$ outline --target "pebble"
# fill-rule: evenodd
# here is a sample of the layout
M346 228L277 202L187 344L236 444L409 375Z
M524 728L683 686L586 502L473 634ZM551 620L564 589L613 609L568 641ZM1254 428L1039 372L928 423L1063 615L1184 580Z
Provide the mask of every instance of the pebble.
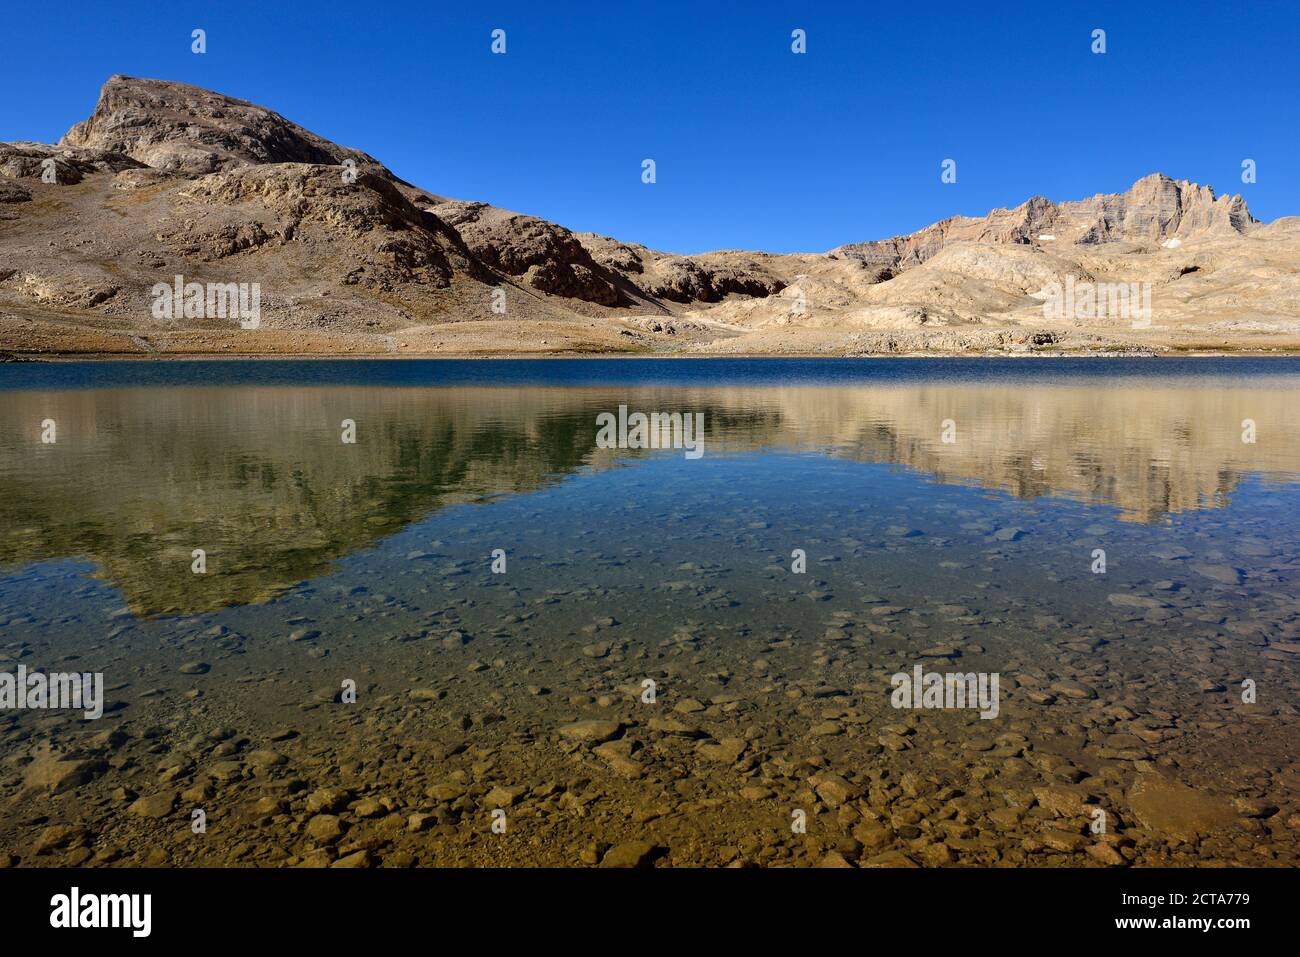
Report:
M1046 847L1065 853L1073 853L1084 849L1088 843L1088 839L1079 833L1063 831L1058 829L1050 828L1039 833L1039 838Z
M517 800L527 794L528 788L522 785L510 786L497 785L490 790L483 800L487 808L507 808L513 806Z
M246 758L247 763L254 768L266 768L286 764L287 758L282 754L272 750L257 750L249 753Z
M837 850L830 850L814 865L818 868L853 868L853 865Z
M1237 819L1238 814L1231 804L1221 798L1156 774L1144 774L1139 776L1128 792L1128 803L1135 818L1149 829L1189 841L1199 836L1213 834Z
M1225 584L1236 585L1240 583L1244 576L1242 570L1232 566L1221 564L1217 565L1201 564L1192 565L1192 570L1203 576Z
M951 645L934 645L919 652L920 657L937 658L953 658L960 657L961 651Z
M88 830L82 825L52 825L43 830L33 845L33 850L37 855L84 841L88 838Z
M149 819L158 819L168 816L176 806L177 792L161 792L139 798L128 807L129 814Z
M461 785L452 783L430 785L425 791L426 796L441 803L450 803L460 798L466 793L466 789Z
M1091 687L1078 681L1065 679L1054 682L1050 685L1050 690L1054 691L1063 696L1074 699L1097 699L1097 692Z
M373 859L369 850L362 849L339 859L330 865L330 869L369 868L373 866Z
M616 845L608 850L601 861L600 868L637 868L651 866L654 858L660 849L653 844L646 842L629 842Z
M1089 845L1084 849L1088 855L1106 866L1124 866L1129 862L1112 846L1105 844L1094 843Z
M363 798L353 806L352 811L355 815L363 819L378 817L386 813L387 809L385 805L381 800L374 798Z
M710 760L733 764L738 760L747 748L747 741L737 738L725 738L718 742L703 742L697 746L697 751L701 756Z
M52 756L43 756L36 759L27 766L24 773L24 785L28 788L47 790L52 793L57 794L72 790L89 782L101 767L90 760L61 760Z
M619 722L595 719L575 722L561 727L559 732L564 738L581 743L600 743L614 738L622 731L623 727Z
M653 718L647 723L650 730L670 735L686 737L700 737L703 733L696 727L671 718Z
M820 775L810 781L813 785L819 798L832 808L837 808L849 801L856 799L861 793L861 789L851 784L838 774L828 772Z
M305 828L306 835L318 844L329 844L338 840L343 835L343 827L339 817L332 814L320 814L310 819Z

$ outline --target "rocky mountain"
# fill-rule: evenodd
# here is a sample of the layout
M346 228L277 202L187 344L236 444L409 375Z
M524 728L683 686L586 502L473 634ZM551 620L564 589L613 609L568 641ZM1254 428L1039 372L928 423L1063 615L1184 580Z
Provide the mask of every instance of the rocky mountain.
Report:
M1257 224L1241 196L1216 196L1212 188L1172 179L1159 173L1142 178L1123 194L1097 195L1089 199L1057 204L1037 195L1011 210L997 209L982 217L952 217L909 235L881 241L847 244L832 252L896 269L922 264L952 243L968 243L1040 245L1046 244L1093 245L1115 242L1163 243L1169 240L1211 235L1229 236L1243 234Z
M193 177L253 165L291 163L339 166L346 158L372 167L380 165L365 154L330 143L269 110L216 93L181 84L114 76L105 84L92 117L70 128L58 145L125 155L155 169Z
M16 353L68 352L397 353L553 351L862 352L1076 349L1300 348L1300 219L1256 222L1242 198L1154 173L1121 193L1057 204L1037 195L1014 209L947 219L909 235L844 245L824 254L783 255L733 250L688 256L665 253L477 202L450 199L405 182L368 154L329 141L260 106L181 83L116 76L106 83L94 112L55 144L0 143L0 350ZM1121 283L1147 284L1151 319L1137 324L1126 314L1048 316L1043 305L1056 288ZM256 328L221 310L157 310L157 286L179 277L206 288L258 287Z

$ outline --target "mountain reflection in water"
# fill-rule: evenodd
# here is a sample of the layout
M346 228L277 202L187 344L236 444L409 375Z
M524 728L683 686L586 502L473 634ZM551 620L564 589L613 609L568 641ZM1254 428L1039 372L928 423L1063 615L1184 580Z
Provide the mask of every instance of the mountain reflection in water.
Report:
M1186 510L1227 507L1242 477L1255 474L1270 482L1293 482L1300 471L1300 377L1214 379L1128 377L1068 381L932 380L812 384L665 384L630 379L626 384L393 386L389 385L173 385L0 391L0 570L53 559L89 559L140 615L190 612L263 601L326 570L333 560L353 553L448 505L541 489L580 472L674 452L599 449L595 416L626 404L631 410L704 413L705 456L681 472L683 501L692 502L689 477L720 457L806 454L910 470L918 483L966 483L1028 499L1064 498L1118 509L1126 520L1154 524ZM196 547L207 551L210 574L193 576L189 556ZM343 419L357 422L357 444L339 441ZM41 422L57 422L57 443L40 443ZM1243 421L1253 421L1257 441L1243 442ZM942 441L944 420L951 420L952 443Z

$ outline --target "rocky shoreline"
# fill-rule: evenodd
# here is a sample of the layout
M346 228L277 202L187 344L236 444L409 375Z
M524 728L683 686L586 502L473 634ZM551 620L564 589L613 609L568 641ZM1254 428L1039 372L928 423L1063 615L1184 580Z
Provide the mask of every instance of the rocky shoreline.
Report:
M1300 860L1300 778L1292 760L1300 733L1295 558L1267 532L1265 513L1236 531L1236 557L1213 565L1182 547L1108 543L1128 557L1127 583L1086 598L1079 583L1042 598L1041 566L1058 576L1103 533L1083 515L1046 517L1011 528L970 512L959 531L929 533L902 525L847 539L842 515L801 532L822 563L805 584L761 546L763 508L730 532L740 553L758 561L718 564L705 545L687 551L574 531L560 540L528 525L528 496L437 527L459 546L412 528L343 570L266 603L182 617L138 618L72 563L43 573L44 588L83 597L74 619L41 605L40 590L10 580L0 618L9 638L0 662L46 663L68 658L110 676L102 722L25 711L0 718L6 759L0 772L0 862L13 866L1035 866L1295 866ZM910 711L891 706L891 674L919 661L930 669L1001 673L1001 706L995 722L970 711ZM470 556L514 529L511 572L504 583ZM1260 704L1238 701L1242 675L1260 684ZM963 577L936 591L933 568ZM204 811L206 831L192 831L194 811Z

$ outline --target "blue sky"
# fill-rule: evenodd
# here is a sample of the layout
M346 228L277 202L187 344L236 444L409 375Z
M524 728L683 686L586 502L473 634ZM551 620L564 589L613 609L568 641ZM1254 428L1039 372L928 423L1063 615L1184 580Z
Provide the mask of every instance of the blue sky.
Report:
M0 38L0 140L53 140L92 110L101 84L113 73L188 81L269 107L323 136L374 155L404 178L441 195L481 200L668 251L695 252L724 247L808 252L911 231L946 216L1015 205L1037 192L1058 200L1118 191L1153 170L1243 195L1262 220L1299 213L1300 141L1300 12L1294 3L909 3L721 2L417 3L175 3L69 0L48 10L34 8ZM207 30L208 53L190 53L191 29ZM948 157L957 160L957 183L941 184L940 165ZM490 53L490 32L506 29L507 54ZM1106 29L1107 53L1090 52L1092 29ZM791 53L790 33L807 30L807 54ZM1258 182L1241 183L1241 161L1257 161ZM656 160L657 183L641 183L641 161Z

